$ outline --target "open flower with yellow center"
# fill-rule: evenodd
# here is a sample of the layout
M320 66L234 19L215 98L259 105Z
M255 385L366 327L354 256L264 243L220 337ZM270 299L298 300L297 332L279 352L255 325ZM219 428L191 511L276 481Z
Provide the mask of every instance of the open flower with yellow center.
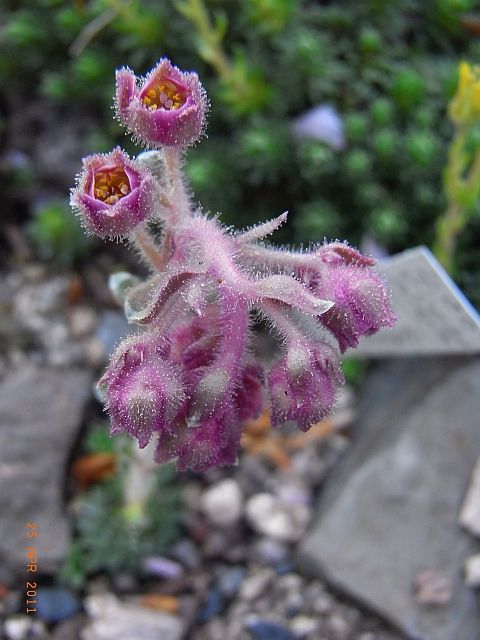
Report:
M480 66L467 64L464 60L459 66L459 78L456 92L449 106L449 111L451 119L458 125L466 125L474 123L480 119Z
M77 211L88 230L102 237L124 237L151 214L154 204L155 183L149 171L131 160L128 155L118 147L110 153L89 156L83 159L83 172L79 175L76 186L71 192L71 204Z
M117 84L115 105L118 118L140 141L152 146L187 146L193 144L200 136L203 130L207 103L206 95L196 73L186 73L173 66L167 59L162 59L144 80L138 79L133 72L125 68L118 71L116 76Z

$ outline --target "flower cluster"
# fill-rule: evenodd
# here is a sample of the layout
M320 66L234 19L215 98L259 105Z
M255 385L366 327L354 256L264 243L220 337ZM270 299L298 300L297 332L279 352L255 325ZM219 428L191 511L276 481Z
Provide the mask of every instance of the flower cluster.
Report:
M193 206L181 170L182 151L202 134L207 106L206 96L195 73L183 73L164 60L141 82L128 69L117 72L116 114L137 139L153 148L132 161L119 148L104 156L96 155L84 160L84 169L70 200L89 230L101 236L125 237L134 242L153 272L145 283L130 277L114 277L115 293L123 299L128 320L138 326L138 333L124 341L117 349L100 383L111 419L112 433L125 432L136 438L142 448L155 436L157 462L175 459L179 469L205 470L213 466L235 463L244 421L257 416L268 402L274 426L293 420L304 430L327 415L335 404L336 390L343 380L335 340L340 351L357 346L359 339L395 322L383 281L374 270L374 261L341 242L326 244L301 252L271 247L262 240L286 221L286 214L242 232L232 232ZM281 337L281 353L270 367L253 354L252 323L261 318ZM162 226L161 240L155 239L149 228L150 220Z

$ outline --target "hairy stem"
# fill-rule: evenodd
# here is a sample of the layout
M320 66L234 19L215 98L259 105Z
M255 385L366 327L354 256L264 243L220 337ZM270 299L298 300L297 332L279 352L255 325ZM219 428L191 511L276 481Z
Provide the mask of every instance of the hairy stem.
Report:
M434 248L434 252L439 261L450 274L453 269L453 261L457 239L459 234L463 227L463 209L459 204L452 202L448 207L444 215L440 219L437 226L437 236Z
M177 10L181 13L193 24L197 31L201 45L198 48L200 56L213 67L218 76L222 78L228 77L231 71L231 66L227 57L222 48L219 36L214 26L203 1L204 0L186 0L183 3L177 2Z
M142 224L137 226L131 235L131 239L135 246L143 257L153 270L164 272L168 259L164 252L160 253L152 237L148 231L145 224Z
M189 197L185 185L183 173L181 168L182 164L181 151L180 147L165 147L165 159L167 174L171 184L171 192L168 198L171 204L172 218L171 222L175 224L181 219L191 216L191 206Z
M271 301L263 301L256 305L257 309L271 322L273 327L282 338L288 343L296 341L301 341L304 337L304 335L299 328L286 314L286 306L284 307L277 302Z

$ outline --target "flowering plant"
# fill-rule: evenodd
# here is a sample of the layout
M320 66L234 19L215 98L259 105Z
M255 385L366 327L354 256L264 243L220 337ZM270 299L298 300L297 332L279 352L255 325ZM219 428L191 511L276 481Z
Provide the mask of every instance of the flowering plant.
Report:
M138 333L120 344L99 384L104 393L114 433L125 432L137 438L141 448L157 436L156 461L176 460L178 470L200 470L235 462L244 420L258 415L267 400L274 427L292 419L304 430L332 411L338 386L344 381L336 349L328 335L336 339L340 352L357 345L359 339L395 322L384 283L374 269L374 261L344 243L336 242L301 251L271 247L262 241L286 221L286 214L244 231L229 230L194 206L181 170L184 149L202 135L209 103L196 73L184 73L163 58L143 81L126 68L117 73L116 109L119 120L144 144L152 149L131 160L119 148L106 156L96 155L84 160L84 170L70 199L88 230L102 236L126 238L135 244L154 273L145 283L124 274L115 274L112 280L114 293L123 300L128 321L139 326ZM281 354L268 372L252 350L252 326L254 318L261 318L282 338ZM155 223L161 227L161 239L154 237Z
M454 136L450 146L447 165L444 170L444 186L448 204L445 212L437 219L434 251L437 257L450 274L454 275L456 263L456 246L458 238L473 216L480 194L480 151L478 135L478 127L480 120L480 67L464 61L458 67L458 82L456 92L449 104L449 114L454 127Z

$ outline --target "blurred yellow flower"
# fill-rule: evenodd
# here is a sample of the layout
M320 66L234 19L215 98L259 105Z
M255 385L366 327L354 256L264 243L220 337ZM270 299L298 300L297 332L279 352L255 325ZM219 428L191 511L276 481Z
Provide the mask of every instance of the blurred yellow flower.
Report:
M469 125L480 119L480 66L476 65L471 65L463 60L459 66L459 79L456 93L450 103L449 112L451 119L458 125Z

